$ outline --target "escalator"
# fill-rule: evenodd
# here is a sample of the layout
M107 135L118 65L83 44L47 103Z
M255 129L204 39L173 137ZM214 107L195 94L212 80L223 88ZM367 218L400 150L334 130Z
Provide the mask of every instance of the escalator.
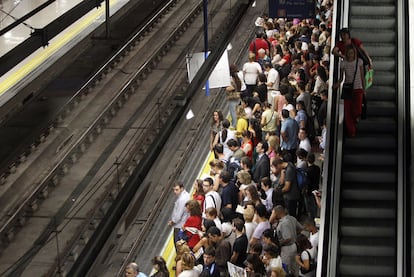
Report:
M356 138L346 138L342 136L343 123L342 118L343 109L337 96L333 92L328 109L328 160L324 168L323 198L321 215L322 221L319 250L317 276L368 277L374 276L399 277L407 276L406 271L410 266L410 248L409 229L410 215L406 210L409 206L409 190L407 156L410 151L409 141L410 133L408 113L409 109L408 63L405 57L408 55L408 32L405 28L408 24L407 1L387 0L351 0L337 2L338 13L334 21L337 26L334 30L333 35L342 27L349 27L352 37L359 38L372 58L375 72L373 86L367 90L368 107L367 118L358 123ZM337 74L338 60L331 67L333 79Z
M339 212L339 225L338 276L396 276L396 250L397 202L397 169L398 165L397 152L397 106L396 87L397 64L396 1L388 0L377 1L361 0L351 0L349 14L349 26L352 36L360 39L373 60L375 75L374 84L367 92L368 105L367 118L358 124L357 134L355 138L344 140L342 153L343 157L342 164L341 197Z

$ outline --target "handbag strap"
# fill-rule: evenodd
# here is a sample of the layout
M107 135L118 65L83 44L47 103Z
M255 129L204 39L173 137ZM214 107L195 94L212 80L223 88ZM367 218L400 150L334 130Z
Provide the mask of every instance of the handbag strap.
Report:
M265 127L266 126L272 121L273 117L275 111L273 110L270 118L268 122L264 125L261 127Z
M355 62L356 62L354 75L352 83L354 83L357 71L358 65L358 49L357 51L358 46L355 45L352 41L351 39L351 42L356 52Z
M354 83L358 67L358 57L356 57L355 62L356 63L355 68L353 79L352 83Z

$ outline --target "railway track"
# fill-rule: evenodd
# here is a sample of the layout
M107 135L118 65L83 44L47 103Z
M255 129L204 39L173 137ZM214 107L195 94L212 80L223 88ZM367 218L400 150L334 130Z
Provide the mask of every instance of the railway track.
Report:
M94 85L84 87L84 91L73 97L54 124L49 127L48 132L41 140L46 140L34 149L32 154L24 158L25 162L15 169L23 171L15 181L20 181L20 192L3 211L1 232L3 253L9 252L9 248L23 243L15 239L26 235L27 229L34 242L30 249L24 248L13 257L5 257L6 261L3 265L10 268L2 268L3 274L16 276L24 273L25 267L34 262L37 253L47 248L53 238L53 234L59 234L60 244L58 266L59 270L63 268L66 258L76 260L78 248L68 251L76 241L87 241L87 233L95 228L113 201L132 172L146 153L151 142L155 139L164 123L174 109L174 96L186 85L185 54L196 49L188 46L197 46L201 38L193 33L200 33L200 24L192 24L201 11L200 2L183 1L170 10L170 16L159 13L154 20L159 25L147 28L129 42L125 50L116 57L90 83ZM47 266L39 270L39 274L56 274L52 258L51 260L52 271L46 270ZM16 187L10 185L10 190L3 193L3 199L9 195L16 194Z
M33 147L30 155L25 156L16 171L23 171L18 179L24 187L20 187L21 194L2 216L1 248L11 256L0 256L0 270L4 276L34 275L39 276L86 275L88 250L102 224L106 223L108 215L113 218L112 210L123 193L139 190L139 182L127 187L132 175L141 170L137 180L142 181L152 164L146 158L156 156L163 146L153 146L158 136L169 137L162 132L173 130L178 121L170 119L183 110L182 106L191 96L195 87L188 87L186 80L185 56L189 53L202 51L201 3L192 1L172 2L169 14L160 11L153 20L157 25L149 24L123 47L67 104L53 124L49 126L42 143ZM208 102L198 100L198 108L201 113L196 129L188 130L187 139L177 140L186 144L186 150L179 149L180 154L176 165L171 172L166 172L169 181L179 174L192 151L192 146L202 135L199 129L208 120L210 112L221 98L217 96ZM129 254L121 260L126 263L142 246L142 239L148 232L149 227L157 217L167 197L166 190L157 184L155 191L145 185L138 193L139 204L133 204L135 211L140 210L145 198L156 195L152 212L143 222L143 227ZM232 4L216 2L210 16L214 23L212 44L217 47L223 47L220 35L227 26ZM122 265L112 261L111 266L117 269ZM130 206L127 214L132 215ZM137 222L129 219L131 225ZM129 220L122 219L122 224ZM172 152L171 158L177 154ZM119 231L118 225L115 232Z

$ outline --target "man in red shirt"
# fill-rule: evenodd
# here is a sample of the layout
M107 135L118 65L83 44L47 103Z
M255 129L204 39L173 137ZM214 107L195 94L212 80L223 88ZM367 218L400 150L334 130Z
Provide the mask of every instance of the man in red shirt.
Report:
M349 45L353 45L358 48L362 50L369 61L369 66L371 69L372 65L372 61L369 55L363 46L361 40L360 40L356 38L352 38L350 34L350 30L347 28L342 28L339 32L341 39L335 46L333 50L332 49L332 53L334 56L341 57L343 60L345 57L345 51L347 46Z
M262 32L257 32L256 34L256 38L250 43L249 50L250 53L254 53L255 55L255 59L257 62L258 58L258 50L262 48L263 49L266 51L266 55L269 55L269 45L268 41L264 38L265 36L266 35Z

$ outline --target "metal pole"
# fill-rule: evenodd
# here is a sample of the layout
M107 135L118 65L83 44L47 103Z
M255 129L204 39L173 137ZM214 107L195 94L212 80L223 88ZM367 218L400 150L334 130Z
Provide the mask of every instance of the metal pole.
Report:
M105 19L106 25L106 38L110 38L110 15L109 4L110 0L105 0L105 5L106 21Z
M208 0L203 0L203 5L204 23L204 48L205 60L207 59L208 55L208 7L207 9ZM207 79L205 86L206 92L206 96L209 96L209 83Z
M56 242L57 260L57 276L62 276L62 271L61 267L60 254L59 244L58 237L58 228L57 221L56 217L54 217L55 227L55 236Z
M119 169L120 162L118 161L118 157L116 157L115 166L116 164L116 168L117 184L117 191L119 194L120 190L120 184Z

